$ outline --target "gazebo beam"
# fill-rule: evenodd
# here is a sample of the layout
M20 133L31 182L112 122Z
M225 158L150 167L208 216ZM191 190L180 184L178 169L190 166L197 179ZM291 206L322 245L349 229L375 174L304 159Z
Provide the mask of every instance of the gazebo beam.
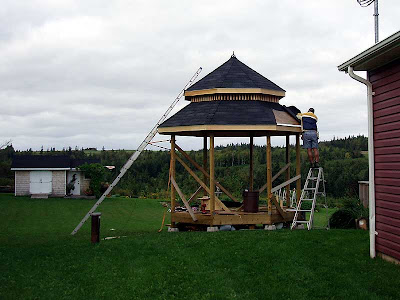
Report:
M296 198L297 204L300 200L301 192L301 170L300 151L300 133L296 133L296 176L300 176L300 177L296 182Z
M254 181L254 167L253 150L253 136L250 136L250 160L249 165L250 163L249 172L249 190L252 191L253 191Z
M272 204L271 200L272 192L271 194L272 186L272 171L271 152L271 138L270 134L267 135L266 154L267 174L267 192L268 210L268 214L272 215Z
M290 136L288 135L286 135L286 164L289 165L286 171L286 180L287 182L290 178ZM290 184L286 186L286 207L290 207Z
M210 210L211 214L214 214L215 208L215 183L214 164L214 135L212 132L210 135L210 157L209 161L210 165L210 188L209 186L210 194Z
M195 161L181 148L175 143L175 148L198 170L204 175L206 179L203 181L206 182L210 177L211 176L207 173L206 169L203 168ZM232 194L217 181L214 178L215 182L215 185L219 187L223 193L224 193L232 200L236 202L239 202L239 200L235 198Z
M203 168L207 173L207 136L204 136L203 139ZM203 181L205 182L207 181L207 177L206 174L203 174ZM203 195L206 196L207 196L207 191L204 189L203 188L204 192Z
M171 135L171 148L170 152L171 156L170 161L170 169L171 175L170 173L171 178L172 179L170 180L175 179L175 168L176 164L175 155L175 135ZM173 212L175 211L176 201L176 193L174 185L171 185L171 212ZM176 224L173 222L171 222L171 225L172 227Z

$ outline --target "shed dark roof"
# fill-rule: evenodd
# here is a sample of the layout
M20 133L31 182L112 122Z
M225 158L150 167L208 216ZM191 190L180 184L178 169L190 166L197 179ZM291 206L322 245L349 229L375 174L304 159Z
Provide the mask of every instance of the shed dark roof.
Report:
M288 108L277 103L263 101L241 101L228 100L226 101L214 101L192 102L174 115L165 121L159 126L160 128L199 125L276 125L277 123L273 110L285 112L297 121L295 114L300 111L293 106ZM242 103L246 102L246 106Z
M260 88L285 92L285 90L249 67L240 61L233 55L227 62L226 62L187 89L187 91L201 90L217 88Z
M100 159L74 159L67 156L42 155L41 155L14 155L12 163L11 168L62 168L68 169L71 168L75 168L85 163L85 162L90 163L100 163Z

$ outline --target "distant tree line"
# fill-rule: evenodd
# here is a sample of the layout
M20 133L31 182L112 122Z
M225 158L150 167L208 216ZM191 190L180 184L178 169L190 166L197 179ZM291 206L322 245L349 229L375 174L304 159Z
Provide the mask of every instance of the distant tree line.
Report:
M321 159L320 164L324 169L327 193L333 197L356 196L358 192L358 180L368 180L368 161L366 152L369 139L363 136L351 136L347 138L337 139L320 143L320 153ZM115 189L114 193L136 197L168 198L168 186L170 155L168 151L154 151L146 150L132 166ZM133 152L128 150L102 150L98 151L68 148L61 151L56 151L52 147L50 151L14 151L14 147L10 146L0 152L0 185L13 185L14 176L10 169L12 156L22 154L33 154L68 155L74 158L100 158L103 165L112 165L117 168L107 172L103 181L111 182L118 174L122 167ZM236 196L240 197L243 190L249 187L249 144L231 144L229 145L216 147L215 154L215 172L217 180ZM254 188L261 187L266 181L266 146L254 146ZM177 182L183 191L188 195L194 192L198 186L196 182L177 161L176 166ZM273 174L277 173L285 164L285 147L272 147L272 164ZM306 151L302 148L301 155L303 184L309 167ZM202 150L186 152L201 165L203 163ZM291 147L290 155L292 164L291 175L295 177L295 148ZM283 175L274 182L274 186L284 181ZM200 172L195 172L201 177Z

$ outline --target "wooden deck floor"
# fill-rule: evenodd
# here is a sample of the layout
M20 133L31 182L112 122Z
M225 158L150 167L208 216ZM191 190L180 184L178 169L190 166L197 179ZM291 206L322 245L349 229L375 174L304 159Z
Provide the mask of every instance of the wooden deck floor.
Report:
M284 219L277 210L273 210L271 214L266 211L261 211L257 213L250 213L241 211L237 212L228 213L224 211L217 211L213 216L209 213L204 214L200 212L195 212L195 216L197 217L198 221L193 221L193 220L188 212L175 212L171 213L171 221L177 223L193 224L213 226L220 225L271 225L276 223L289 222L293 220L294 212L285 212L286 215Z

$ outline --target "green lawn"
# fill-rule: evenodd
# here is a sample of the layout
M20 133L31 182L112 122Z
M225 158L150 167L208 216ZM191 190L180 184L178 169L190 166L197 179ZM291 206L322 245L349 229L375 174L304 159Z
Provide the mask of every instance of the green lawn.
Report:
M205 232L156 233L160 226L164 208L156 200L142 199L107 199L98 210L102 212L102 236L117 235L127 235L126 238L103 241L97 245L90 244L89 223L75 236L69 236L72 230L94 202L93 200L75 200L57 199L37 200L0 195L0 299L236 299L400 299L400 267L378 259L370 260L368 248L368 233L364 231L349 230L243 231L209 233Z

